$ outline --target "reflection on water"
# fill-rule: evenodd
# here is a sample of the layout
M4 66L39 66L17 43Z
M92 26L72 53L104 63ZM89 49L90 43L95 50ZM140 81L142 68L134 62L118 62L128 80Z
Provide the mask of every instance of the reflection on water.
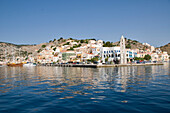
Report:
M160 72L163 75L169 75L169 70L164 71L164 68L169 68L169 64L164 66L148 66L142 67L144 66L134 67L124 67L102 68L84 68L64 67L66 68L60 67L7 67L1 68L0 85L1 85L0 90L1 92L5 92L13 88L23 86L34 86L40 84L47 84L51 86L61 86L62 90L65 87L69 86L84 85L85 90L86 89L90 88L95 89L95 88L100 89L113 89L117 92L126 92L127 88L132 89L131 85L139 85L139 83L141 87L149 82L151 81L149 80L154 80L157 75L158 77ZM59 88L52 88L52 90L56 90Z
M170 95L168 91L170 91L169 86L170 86L169 81L170 79L169 64L165 64L164 66L141 66L123 67L101 68L86 68L64 67L0 67L0 99L5 98L2 96L6 96L6 100L0 102L0 111L3 110L1 106L5 103L3 102L14 101L11 99L15 97L25 100L25 98L23 97L30 98L26 101L34 101L38 98L44 102L40 102L46 105L42 105L44 106L56 105L56 102L60 102L62 105L62 100L66 100L71 104L71 103L75 105L78 103L79 110L85 108L80 108L89 102L100 103L107 101L108 105L108 110L113 108L110 106L116 106L118 109L117 103L117 102L126 103L130 102L134 104L142 98L136 98L136 101L134 95L148 96L146 100L149 99L151 95L153 96L152 91L157 91L161 94L159 96L163 93L157 89L165 87L167 92L162 92L167 94L164 99L167 99L169 95ZM3 107L4 111L10 109L7 104L8 107ZM68 101L70 99L74 99L75 103ZM99 106L103 106L103 104L94 104ZM15 102L16 103L22 103L22 101ZM92 105L88 108L93 109ZM36 105L40 111L39 105ZM15 109L18 105L16 104ZM157 96L153 98L158 98ZM165 108L169 110L166 106ZM20 104L18 106L20 108Z

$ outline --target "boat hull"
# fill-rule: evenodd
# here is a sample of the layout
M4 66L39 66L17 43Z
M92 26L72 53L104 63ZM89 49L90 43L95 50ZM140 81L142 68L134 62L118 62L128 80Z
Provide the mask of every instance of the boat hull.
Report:
M7 66L15 67L22 66L23 66L23 63L19 63L17 64L7 64Z

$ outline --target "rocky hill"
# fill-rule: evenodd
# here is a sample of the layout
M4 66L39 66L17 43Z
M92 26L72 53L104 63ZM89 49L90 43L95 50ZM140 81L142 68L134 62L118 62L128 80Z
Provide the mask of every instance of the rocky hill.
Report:
M170 43L169 43L165 45L160 47L161 50L164 51L166 51L170 56Z
M36 56L38 52L38 51L42 51L45 47L49 46L50 47L61 46L67 42L67 40L71 40L69 39L63 39L61 36L61 38L57 40L55 39L52 41L51 39L49 42L45 43L30 45L18 45L10 43L2 42L0 42L0 59L4 59L6 57L10 57L14 55L15 53L15 56L26 56L32 54L32 56Z
M144 45L138 41L125 38L125 42L126 48L135 49L140 49L144 50L148 48L151 48L149 47L145 45ZM112 43L114 46L120 46L120 41Z
M0 59L4 59L6 57L11 57L15 52L15 56L26 56L32 54L30 55L35 56L46 47L54 47L66 45L69 45L69 41L71 40L75 42L77 42L78 46L77 44L76 47L80 46L84 44L87 44L89 40L96 40L94 39L88 39L80 40L69 38L70 39L65 39L61 37L61 38L57 39L59 40L54 39L53 42L51 39L49 42L45 43L30 45L18 45L10 43L2 42L0 42ZM126 48L135 49L142 49L144 50L148 48L150 49L150 47L142 44L143 43L138 42L138 41L125 38L126 46ZM104 43L103 47L107 47L120 46L120 41L112 43L110 42L104 42ZM162 46L160 47L162 51L167 51L169 55L170 53L170 43L166 44L168 45ZM72 47L71 46L67 46L70 48L74 48L74 46ZM67 48L66 49L67 51Z

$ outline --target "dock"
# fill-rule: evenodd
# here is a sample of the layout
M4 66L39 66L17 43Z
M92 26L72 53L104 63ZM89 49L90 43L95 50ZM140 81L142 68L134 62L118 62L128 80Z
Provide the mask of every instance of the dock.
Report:
M44 64L39 64L39 66L50 66L65 67L88 67L93 68L108 67L119 67L134 66L141 66L156 65L163 65L163 63L153 63L139 64L101 64L103 65L99 64L53 64L48 63Z

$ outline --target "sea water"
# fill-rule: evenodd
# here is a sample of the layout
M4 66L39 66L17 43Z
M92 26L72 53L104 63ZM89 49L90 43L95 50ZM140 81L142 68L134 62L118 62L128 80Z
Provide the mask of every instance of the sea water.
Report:
M83 113L87 112L96 113L152 113L170 113L170 76L169 63L157 66L138 66L120 67L98 68L90 68L68 67L47 67L43 66L29 67L0 67L0 113L78 113L82 112Z

